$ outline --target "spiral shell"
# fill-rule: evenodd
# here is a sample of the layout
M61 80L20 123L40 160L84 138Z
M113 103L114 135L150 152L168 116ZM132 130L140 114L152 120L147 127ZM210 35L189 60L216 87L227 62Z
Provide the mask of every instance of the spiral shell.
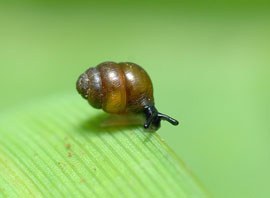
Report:
M100 64L95 67L91 67L82 74L77 81L77 90L94 108L101 109L109 113L115 113L138 112L142 111L147 106L154 106L153 89L152 83L150 78L143 68L136 64L127 62L118 63L112 62L105 62Z

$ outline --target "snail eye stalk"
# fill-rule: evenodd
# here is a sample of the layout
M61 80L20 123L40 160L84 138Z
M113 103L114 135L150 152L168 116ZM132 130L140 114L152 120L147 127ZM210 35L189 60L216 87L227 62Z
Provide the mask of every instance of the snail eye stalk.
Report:
M145 129L149 129L155 131L158 129L159 129L161 120L165 120L172 124L172 125L176 125L175 126L179 124L179 122L175 119L169 116L162 113L159 113L155 107L153 106L146 106L144 110L145 116L146 116L146 120L144 126Z

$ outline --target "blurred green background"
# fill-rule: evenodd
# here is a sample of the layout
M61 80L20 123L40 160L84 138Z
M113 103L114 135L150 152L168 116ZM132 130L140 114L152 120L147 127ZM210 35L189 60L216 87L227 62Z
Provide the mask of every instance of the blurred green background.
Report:
M182 122L178 128L165 123L159 131L160 134L215 197L270 197L270 170L270 53L270 3L259 1L196 2L146 1L129 2L125 1L119 2L108 1L103 3L79 1L0 1L0 88L1 92L0 109L2 113L17 106L31 103L56 94L70 93L77 94L75 90L75 80L86 68L108 60L117 61L130 61L142 65L150 74L154 84L156 105L159 110L176 118Z

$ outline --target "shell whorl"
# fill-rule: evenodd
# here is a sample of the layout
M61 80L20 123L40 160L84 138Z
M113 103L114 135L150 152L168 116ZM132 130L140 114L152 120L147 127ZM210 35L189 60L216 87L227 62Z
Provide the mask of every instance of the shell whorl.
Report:
M97 108L101 108L105 111L111 113L120 113L141 111L145 106L150 104L154 104L152 83L147 73L139 66L133 63L126 63L104 62L93 68L90 68L83 73L79 78L77 82L77 90L93 107Z

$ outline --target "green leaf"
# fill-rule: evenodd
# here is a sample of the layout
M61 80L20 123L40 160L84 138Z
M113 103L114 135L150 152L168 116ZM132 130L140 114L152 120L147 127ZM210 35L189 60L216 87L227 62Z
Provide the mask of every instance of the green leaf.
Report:
M134 125L134 120L121 117L121 119L111 117L101 111L94 110L78 96L63 95L48 99L43 102L25 106L19 109L14 109L0 116L0 196L31 197L81 197L85 196L90 197L177 197L207 197L206 193L183 164L166 145L160 138L157 133L150 133L143 131L142 127ZM165 133L161 128L159 132ZM119 125L117 127L111 124Z

